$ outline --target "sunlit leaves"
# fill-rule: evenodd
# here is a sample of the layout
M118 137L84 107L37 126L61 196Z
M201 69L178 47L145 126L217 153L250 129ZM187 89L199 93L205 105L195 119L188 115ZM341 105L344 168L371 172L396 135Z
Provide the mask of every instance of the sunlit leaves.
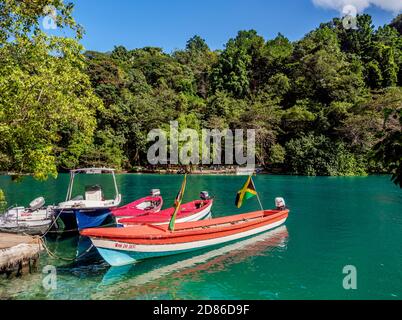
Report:
M82 135L81 144L86 145L91 143L91 137L95 127L94 112L102 103L92 92L91 84L88 77L84 72L85 64L81 55L82 47L71 39L48 37L43 34L39 34L30 39L26 37L17 38L13 43L8 43L0 49L0 55L8 58L0 62L0 102L1 130L3 134L0 138L1 143L0 154L6 154L8 159L0 163L3 170L14 171L18 173L33 173L38 179L44 179L49 174L53 176L57 175L57 159L63 164L63 156L69 157L70 142L75 144L74 135L78 132Z

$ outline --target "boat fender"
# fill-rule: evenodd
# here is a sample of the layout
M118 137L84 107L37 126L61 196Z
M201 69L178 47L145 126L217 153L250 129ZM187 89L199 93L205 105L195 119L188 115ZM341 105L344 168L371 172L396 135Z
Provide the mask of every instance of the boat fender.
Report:
M32 211L38 210L39 209L45 205L45 199L42 197L41 197L34 199L29 205L29 209Z
M278 211L279 210L285 210L287 208L286 205L284 198L280 197L277 197L275 200L275 205Z

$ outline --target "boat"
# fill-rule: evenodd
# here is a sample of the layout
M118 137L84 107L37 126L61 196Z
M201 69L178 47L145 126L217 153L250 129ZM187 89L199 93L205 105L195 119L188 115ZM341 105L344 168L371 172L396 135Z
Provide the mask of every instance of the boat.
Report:
M156 213L160 211L163 205L163 199L160 195L160 189L151 189L151 195L137 200L124 206L115 209L111 209L112 214L118 224L121 219L132 218L152 213Z
M115 170L107 168L83 168L70 171L70 180L65 201L58 204L58 205L55 209L55 214L58 219L59 225L63 225L64 232L76 232L85 228L97 227L103 224L111 215L111 210L118 207L121 202L121 198L116 181ZM105 199L104 190L101 185L97 184L86 186L84 191L84 195L77 195L73 196L75 177L80 174L97 175L106 174L111 175L113 182L112 189L114 193L114 199Z
M0 216L0 231L2 232L35 235L43 235L50 227L53 221L53 206L45 207L45 199L41 197L32 201L26 209L26 207L16 206L8 209L4 214Z
M207 218L211 213L211 209L213 205L213 199L203 199L199 200L195 200L181 205L180 210L177 212L176 223L195 221L201 220ZM148 213L132 218L120 219L118 224L126 227L130 227L134 225L144 225L148 224L161 225L168 225L175 210L175 208L173 207L161 211L156 213Z
M166 224L161 226L149 224L132 226L127 228L99 228L82 230L81 235L88 236L104 260L112 266L121 266L134 263L149 258L171 255L197 250L230 242L260 234L284 224L290 211L285 208L278 208L274 210L264 210L238 215L234 215L207 220L181 223L177 223L173 232Z
M146 284L151 284L159 279L172 275L176 275L180 277L183 275L193 275L202 272L214 272L216 266L229 266L246 260L256 255L260 255L273 249L286 250L286 246L289 235L286 224L265 233L236 242L218 247L218 248L206 251L201 250L195 254L188 255L184 254L182 257L172 256L161 264L151 264L151 267L141 266L140 270L136 268L138 266L128 265L117 267L111 267L104 275L101 284L108 285L108 288L104 287L104 290L108 291L108 295L112 295L115 290L122 292L130 292L129 288L136 288L140 290ZM119 286L111 286L119 281ZM96 295L91 298L96 299Z

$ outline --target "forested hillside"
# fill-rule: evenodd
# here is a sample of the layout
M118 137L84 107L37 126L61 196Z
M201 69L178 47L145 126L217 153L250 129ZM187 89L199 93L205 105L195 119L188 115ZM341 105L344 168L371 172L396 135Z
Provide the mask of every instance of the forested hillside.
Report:
M236 37L228 41L223 51L211 51L205 40L196 35L188 41L185 49L166 54L159 48L150 47L132 50L119 46L110 53L86 52L88 64L87 70L96 93L103 100L104 108L97 113L98 125L94 145L82 160L89 164L96 162L127 168L137 165L146 165L146 135L151 129L164 127L170 120L179 119L180 126L197 129L204 128L253 128L257 130L258 163L264 166L282 167L286 172L305 175L358 175L389 170L381 161L374 161L372 157L373 148L378 141L383 130L385 110L396 111L402 103L402 37L394 27L386 26L374 29L370 15L360 15L358 19L358 30L345 30L339 19L323 24L299 41L293 43L280 34L274 39L266 40L253 30L239 32ZM390 122L388 127L400 130L400 126Z
M257 163L268 168L278 168L287 173L305 175L358 175L381 172L401 172L402 39L401 16L383 27L375 28L369 15L358 15L357 29L346 30L339 18L322 24L298 41L292 42L280 33L273 39L265 39L253 30L241 31L226 43L224 50L213 51L199 35L189 39L184 49L166 53L161 48L149 47L131 50L118 45L109 53L86 51L78 44L82 31L71 16L72 8L56 1L63 13L57 25L75 30L76 39L50 37L40 30L37 23L41 13L31 8L20 8L17 16L10 1L1 1L0 62L0 170L34 174L39 178L78 166L108 166L128 170L147 165L147 133L153 129L166 127L171 120L178 120L181 128L257 129Z

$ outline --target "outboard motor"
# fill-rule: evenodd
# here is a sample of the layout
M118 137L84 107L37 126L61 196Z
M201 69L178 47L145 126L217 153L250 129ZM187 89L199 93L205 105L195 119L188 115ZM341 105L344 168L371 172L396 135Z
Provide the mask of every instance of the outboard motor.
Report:
M203 200L210 200L210 197L208 191L202 191L200 194L200 198Z
M277 197L275 200L275 205L277 210L283 210L287 209L286 204L284 198L280 197Z
M41 197L34 199L29 205L29 210L33 211L37 210L41 208L45 205L45 199L42 197Z
M156 196L160 196L161 192L160 193L160 189L151 189L151 193L150 191L151 196L156 197Z

